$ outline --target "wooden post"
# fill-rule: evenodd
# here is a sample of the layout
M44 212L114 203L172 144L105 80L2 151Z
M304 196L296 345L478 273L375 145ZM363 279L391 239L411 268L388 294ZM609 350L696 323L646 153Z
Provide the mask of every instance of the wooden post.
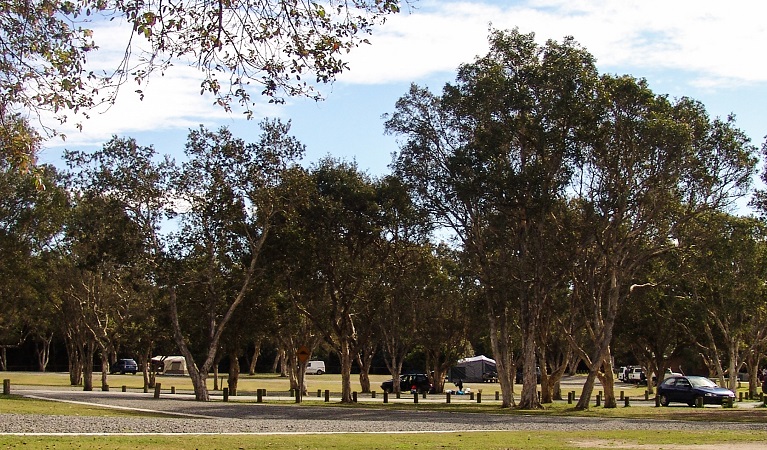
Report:
M175 386L171 386L171 394L176 394L176 390ZM227 389L226 387L225 390Z
M474 392L470 392L470 400L473 401L474 399Z
M257 403L262 403L263 401L263 393L262 389L257 389Z
M624 400L624 392L622 389L620 392L620 400Z
M481 398L482 394L483 393L479 392L477 394L477 402L478 404L481 403Z
M630 405L630 397L626 396L624 399L624 407L629 407Z
M428 392L424 391L422 393L422 398L425 399L427 398L427 393Z
M573 403L572 392L568 392L568 395L567 400L568 404L572 404Z
M447 393L446 394L446 404L450 404L451 402L451 393L449 392Z
M416 405L418 402L418 394L417 392L413 394L414 402Z
M330 398L330 395L329 390L325 390L324 393L325 398L325 402L329 402Z
M596 396L596 400L595 405L596 407L600 407L601 405L601 396L599 394Z
M357 399L358 395L356 391L353 391L352 395L353 397L353 403L357 403Z
M10 395L10 379L4 379L3 382L3 395Z
M383 403L386 404L388 403L388 391L384 391L383 396Z
M697 407L702 407L703 405L703 401L702 397L697 397L695 401L696 408Z
M127 392L127 387L126 385L122 385L121 390L123 392Z
M159 399L160 397L161 387L161 383L156 383L155 386L154 393L154 397L155 399Z
M495 391L495 400L498 401L500 400L500 395L499 391Z
M738 393L739 395L739 400L737 401L742 402L743 400L743 393L742 391Z
M223 388L223 400L224 402L228 402L229 398L229 389L230 388L227 387ZM173 386L171 390L173 394L174 393L174 389Z
M371 398L374 399L376 398L376 391L371 391Z
M661 406L660 403L660 397L657 395L656 394L655 401L655 407L659 407Z
M295 396L295 403L301 403L301 389L296 389L294 390Z
M322 397L322 390L320 389L318 389L317 393L317 397L320 398Z

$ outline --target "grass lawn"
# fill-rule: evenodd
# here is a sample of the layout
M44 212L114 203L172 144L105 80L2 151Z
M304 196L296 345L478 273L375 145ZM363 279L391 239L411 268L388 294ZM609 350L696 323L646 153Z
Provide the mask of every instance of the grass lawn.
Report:
M483 432L302 435L156 435L65 436L0 435L0 448L113 449L152 447L156 449L226 449L230 448L241 449L354 449L365 448L388 449L421 448L432 449L565 449L602 448L687 450L721 448L744 450L767 448L767 432L717 431L700 432L670 431L610 431L590 432L575 430L566 432L543 431L529 432ZM381 408L471 412L479 414L510 414L681 420L767 423L767 408L737 406L733 408L708 407L704 408L635 406L609 409L593 407L586 411L574 411L571 404L558 402L539 411L521 411L513 409L501 409L493 399L498 384L465 383L463 387L471 387L476 393L481 389L488 400L480 404L456 395L450 405L442 401L418 402L407 401L382 404L380 391L375 403L370 400L347 406L353 408ZM147 416L143 413L57 403L54 408L51 402L21 398L15 395L0 396L0 413L100 416ZM26 385L64 389L83 389L69 386L68 373L4 372L2 378L11 380L12 395L14 386ZM240 392L254 392L258 389L266 389L271 392L286 392L289 387L288 379L270 374L240 377ZM340 375L326 374L319 376L306 376L310 395L306 403L319 406L340 405L337 401L326 403L316 397L316 390L340 392ZM129 389L143 389L143 378L139 375L110 375L108 379L111 387L126 385ZM192 390L191 381L185 377L158 377L164 388L175 387L179 390ZM624 388L624 395L643 399L645 387ZM387 376L372 376L372 385L377 388ZM100 390L100 374L94 374L94 388ZM360 390L358 379L354 378L352 389ZM445 398L442 394L428 397ZM575 386L576 396L581 391ZM225 377L220 386L226 386Z

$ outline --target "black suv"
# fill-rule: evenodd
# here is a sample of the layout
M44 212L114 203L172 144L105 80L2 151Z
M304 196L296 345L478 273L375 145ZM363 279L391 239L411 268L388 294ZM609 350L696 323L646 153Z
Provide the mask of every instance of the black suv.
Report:
M110 372L112 374L119 373L123 374L130 373L135 375L138 371L138 367L136 361L132 359L120 359L115 362L111 367Z
M434 393L434 389L427 374L404 374L400 376L400 392L429 393ZM391 393L394 392L394 379L390 379L381 383L381 389L385 392Z

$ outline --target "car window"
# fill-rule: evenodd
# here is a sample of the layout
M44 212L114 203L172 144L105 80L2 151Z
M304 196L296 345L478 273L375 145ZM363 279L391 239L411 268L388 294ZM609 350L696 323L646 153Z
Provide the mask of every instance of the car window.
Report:
M689 377L689 379L693 386L698 387L717 387L717 385L713 382L707 378L703 377Z
M679 378L678 380L677 378L676 386L681 387L690 387L690 383L687 379L683 378Z

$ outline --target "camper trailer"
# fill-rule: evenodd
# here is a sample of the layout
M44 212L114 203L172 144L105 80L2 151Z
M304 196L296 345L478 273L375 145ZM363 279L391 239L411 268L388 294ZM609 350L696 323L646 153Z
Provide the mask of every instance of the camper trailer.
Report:
M151 365L154 371L159 375L178 375L187 376L188 374L185 358L182 356L156 356L151 359Z

